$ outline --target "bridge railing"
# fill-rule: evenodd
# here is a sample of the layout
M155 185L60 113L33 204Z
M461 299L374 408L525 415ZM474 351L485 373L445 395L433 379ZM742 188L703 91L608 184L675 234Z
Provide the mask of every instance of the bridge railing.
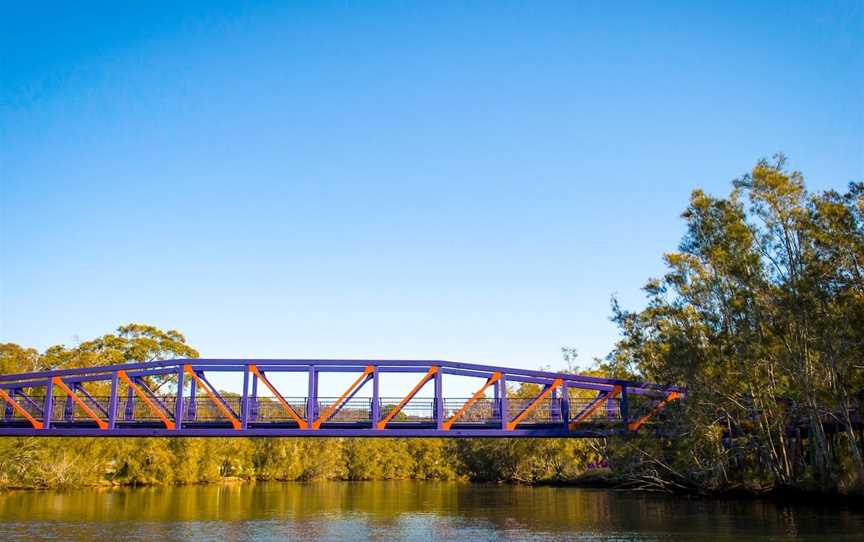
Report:
M254 423L293 423L293 419L276 398L264 396L249 400L250 421ZM482 398L471 403L458 419L458 425L499 423L501 419L499 401L493 398ZM197 397L194 401L188 394L184 398L183 422L225 422L224 414L210 399ZM354 398L342 403L340 408L329 418L328 423L371 422L373 398ZM435 398L415 398L405 404L391 423L430 423L434 421ZM140 397L118 399L118 423L137 422L160 422L158 415ZM540 424L563 423L566 414L563 397L540 402L522 421L527 424ZM56 422L84 421L89 418L80 405L58 394L53 402L51 419ZM609 399L604 406L593 411L584 420L584 424L615 424L621 421L620 399ZM466 398L444 398L443 417L448 419L461 410L470 400ZM106 417L111 402L109 396L90 396L84 400L95 412ZM631 415L635 418L648 414L657 402L639 398L630 400ZM507 402L509 419L515 418L532 403L532 399L508 397ZM592 399L569 398L570 418L592 405ZM305 418L308 398L284 396L284 400ZM171 395L159 395L159 406L171 418L175 410L176 398ZM400 402L400 397L381 397L379 401L379 409L383 417ZM243 412L242 398L229 396L222 399L239 417ZM41 418L43 414L39 404L44 398L34 404L22 402L21 406L33 417ZM336 403L337 397L322 398L317 401L316 414L319 414ZM25 421L22 414L10 408L6 410L4 419L10 421ZM661 420L675 410L659 413L657 420Z
M319 398L315 412L316 418L329 409L333 409L327 420L330 423L344 423L367 422L371 423L372 407L372 398L354 397L341 402L338 401L339 397L325 397Z
M250 420L255 423L289 423L293 421L275 397L259 397L249 402ZM491 398L483 398L472 403L457 420L460 425L496 423L501 421L499 401ZM225 422L224 414L207 398L192 399L188 394L184 399L183 420L189 422ZM344 402L328 421L332 423L349 422L371 422L373 400L369 398L353 398ZM409 422L434 422L435 398L416 398L405 404L392 423ZM138 421L157 422L161 420L149 406L136 396L130 402L127 397L119 401L117 418L120 423ZM522 422L529 424L546 424L564 421L565 412L562 397L538 404ZM51 419L57 422L83 421L89 418L80 405L58 394L53 402ZM613 424L621 421L620 399L610 399L604 406L593 411L584 420L584 424ZM649 414L656 404L656 400L637 398L630 401L630 417L637 418ZM107 418L110 396L93 396L84 401L92 410ZM468 402L469 398L445 398L443 409L443 418L450 418ZM508 397L508 416L512 419L532 403L531 399ZM307 397L284 397L285 401L305 417L307 406ZM572 398L569 402L571 417L589 407L593 400ZM174 416L176 397L164 394L159 400L167 416ZM381 415L384 416L399 403L400 397L379 398ZM228 406L239 416L243 410L241 397L223 397ZM43 418L43 412L39 405L22 402L21 407L34 418ZM337 402L335 398L319 398L315 412L320 413ZM24 415L8 407L2 419L9 421L24 421ZM673 413L680 405L673 405L665 412L657 414L657 423Z
M474 424L486 424L500 422L501 418L499 401L492 398L485 398L479 399L474 402L469 404L471 398L448 398L444 400L444 418L449 419L461 411L466 404L469 405L458 418L459 425Z

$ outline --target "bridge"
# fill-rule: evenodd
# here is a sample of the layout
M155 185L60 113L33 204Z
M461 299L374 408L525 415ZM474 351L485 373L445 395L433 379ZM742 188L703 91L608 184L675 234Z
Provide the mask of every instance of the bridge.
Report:
M0 375L0 405L5 405L0 422L0 436L250 436L263 437L338 436L473 437L594 437L634 432L654 423L669 405L677 404L687 393L681 388L634 381L437 360L198 359L194 358ZM381 381L396 373L409 373L416 385L404 396L381 397ZM352 382L339 397L319 397L319 382L332 373L349 373ZM476 391L469 397L445 397L444 379L473 379ZM288 377L308 390L305 397L284 396L273 382ZM241 393L224 393L211 383L214 375L235 381ZM517 394L509 384L535 384L525 388L537 391L534 395ZM423 390L431 388L432 397L419 396Z

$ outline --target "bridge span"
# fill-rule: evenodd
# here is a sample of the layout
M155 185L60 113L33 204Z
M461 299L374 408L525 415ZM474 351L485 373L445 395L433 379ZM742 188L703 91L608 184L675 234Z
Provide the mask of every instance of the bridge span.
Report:
M654 421L686 395L682 388L633 381L438 360L201 359L197 358L0 375L0 436L192 436L337 437L341 436L480 437L593 437L633 432ZM381 382L391 373L413 373L417 383L405 396L381 397ZM329 373L351 373L353 382L337 397L319 397L319 382ZM274 376L285 373L302 380L307 392L303 397L284 396L273 382ZM447 397L444 392L445 379L474 379L476 391L469 397ZM211 383L214 374L231 375L242 393L224 393ZM517 393L514 385L523 383L534 384Z

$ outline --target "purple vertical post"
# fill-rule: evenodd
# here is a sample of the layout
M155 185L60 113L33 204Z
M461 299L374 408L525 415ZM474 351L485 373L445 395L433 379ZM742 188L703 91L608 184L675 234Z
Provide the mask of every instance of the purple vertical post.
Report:
M557 389L553 389L551 394L550 403L550 418L553 422L559 420L560 412L560 405L557 399Z
M438 370L434 376L434 418L437 430L441 430L444 422L444 405L443 392L442 371Z
M52 419L53 403L53 380L49 377L46 389L46 393L44 401L43 414L43 428L46 429L50 428Z
M315 400L313 402L313 413L316 418L320 413L319 405L319 379L320 373L316 368L314 376L314 396Z
M182 366L179 366L177 372L177 388L175 398L175 408L174 415L175 429L179 431L182 427L182 423L184 410L184 371Z
M379 374L378 367L375 365L373 372L373 391L371 409L371 416L372 428L375 430L380 419L380 406L379 383Z
M248 363L244 366L243 381L243 386L241 398L241 429L245 430L248 428L249 414L249 397L248 393L249 385L249 366Z
M611 420L618 416L617 415L619 410L619 404L614 397L607 400L605 405L606 415L607 419ZM598 397L602 396L604 392L598 392ZM620 399L617 400L620 401Z
M251 421L257 421L258 411L257 389L258 383L258 377L252 379L251 395L250 410Z
M500 387L499 407L501 415L501 430L506 431L509 420L507 397L506 378L503 374L498 383Z
M73 400L71 396L67 395L64 410L64 419L67 423L73 421L74 413L74 405Z
M561 414L563 425L565 430L569 430L570 411L569 390L568 383L565 379L562 384L562 388L561 409Z
M311 427L315 419L315 409L317 402L317 375L315 365L310 365L309 368L308 379L309 377L308 385L307 410L306 414L309 427Z
M12 418L14 412L11 404L6 403L5 414L5 420L9 422ZM9 396L14 400L15 395L17 390L13 388L9 390Z
M197 380L193 378L190 381L190 399L188 407L187 418L194 421L196 419L197 391Z
M492 408L492 415L493 419L497 419L500 415L500 389L498 385L493 385L494 398Z
M134 394L133 390L130 385L127 390L127 395L124 416L125 421L132 421L134 414Z
M629 429L628 428L629 422L629 410L627 389L626 385L622 384L621 387L620 399L619 408L621 419L622 424L625 430Z
M116 426L116 418L118 403L118 374L115 370L112 374L111 383L111 388L108 407L108 423L109 429L114 429Z

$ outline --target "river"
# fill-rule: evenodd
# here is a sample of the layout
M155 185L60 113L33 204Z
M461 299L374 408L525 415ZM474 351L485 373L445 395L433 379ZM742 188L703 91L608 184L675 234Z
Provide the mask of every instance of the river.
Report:
M96 541L109 540L209 540L232 541L255 540L410 540L414 541L587 540L677 541L682 540L790 540L839 541L864 539L864 513L841 506L791 506L751 500L715 501L595 489L424 482L333 482L325 483L267 483L100 490L86 489L67 491L17 491L0 493L0 541L54 539Z

